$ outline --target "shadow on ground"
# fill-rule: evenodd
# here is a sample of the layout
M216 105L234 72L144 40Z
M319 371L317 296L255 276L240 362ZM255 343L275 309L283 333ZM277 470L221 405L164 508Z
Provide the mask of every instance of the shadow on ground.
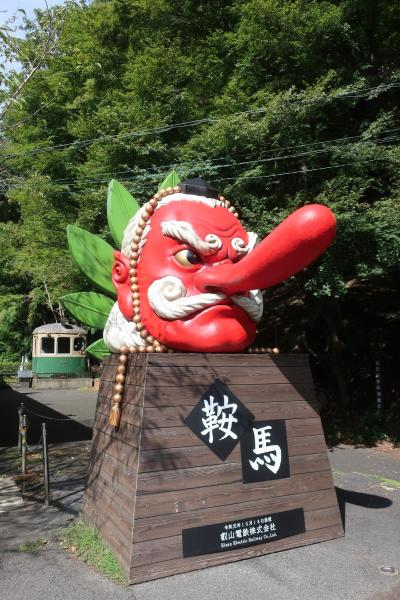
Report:
M0 392L0 447L16 446L18 441L18 407L23 403L29 420L28 437L28 445L37 445L41 436L41 423L45 422L47 426L47 439L50 444L89 440L91 439L92 431L91 427L85 425L66 415L61 413L34 399L20 391L10 387L1 387ZM57 395L57 389L53 393Z
M346 505L347 503L370 509L381 509L390 507L392 505L392 501L384 497L376 495L357 492L336 487L336 491L344 532L346 529Z

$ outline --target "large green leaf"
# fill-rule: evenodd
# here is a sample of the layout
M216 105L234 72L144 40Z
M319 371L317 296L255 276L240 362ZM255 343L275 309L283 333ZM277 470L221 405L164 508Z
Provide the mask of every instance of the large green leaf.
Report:
M106 346L102 338L89 345L86 349L86 353L99 360L103 360L107 356L111 354L110 350Z
M135 199L120 183L113 179L109 184L107 200L107 214L108 222L112 236L116 244L121 248L124 231L129 221L136 213L140 209L139 205Z
M88 279L97 287L109 295L115 298L116 292L112 282L112 271L114 259L114 252L112 247L106 242L97 236L90 233L76 226L67 225L67 234L70 251L75 261Z
M169 187L173 187L177 186L180 182L181 180L179 176L176 172L177 171L172 171L164 180L158 187L158 191L165 189Z
M101 294L94 292L80 292L66 295L61 298L61 302L74 318L86 325L98 329L103 329L114 303L113 300Z

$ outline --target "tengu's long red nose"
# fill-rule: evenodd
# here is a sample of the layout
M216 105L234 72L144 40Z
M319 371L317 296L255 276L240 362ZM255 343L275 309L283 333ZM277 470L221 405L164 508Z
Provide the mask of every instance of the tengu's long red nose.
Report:
M295 211L277 227L258 245L245 257L237 263L226 263L209 267L204 267L195 277L195 285L202 291L217 291L230 295L255 289L266 289L286 279L303 269L319 256L329 245L335 237L336 229L336 220L332 212L325 206L315 204L305 206Z

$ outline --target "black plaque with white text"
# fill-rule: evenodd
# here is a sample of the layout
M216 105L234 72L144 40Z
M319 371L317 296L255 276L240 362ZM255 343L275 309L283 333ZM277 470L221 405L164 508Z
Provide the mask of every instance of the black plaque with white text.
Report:
M262 515L221 523L186 529L182 530L183 557L187 557L219 552L267 543L299 534L305 532L304 510L299 508L291 510L272 514Z
M240 441L241 447L241 455L243 479L243 483L251 483L286 478L290 477L290 470L286 429L285 420L272 420L270 421L254 421L249 429L245 432Z

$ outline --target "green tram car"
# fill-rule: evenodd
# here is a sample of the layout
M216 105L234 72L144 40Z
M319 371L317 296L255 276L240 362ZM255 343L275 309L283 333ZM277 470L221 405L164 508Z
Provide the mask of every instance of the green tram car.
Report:
M87 331L82 328L74 325L57 323L53 323L37 327L33 332L32 365L33 376L38 378L57 377L73 377L85 375L87 370L85 351Z

